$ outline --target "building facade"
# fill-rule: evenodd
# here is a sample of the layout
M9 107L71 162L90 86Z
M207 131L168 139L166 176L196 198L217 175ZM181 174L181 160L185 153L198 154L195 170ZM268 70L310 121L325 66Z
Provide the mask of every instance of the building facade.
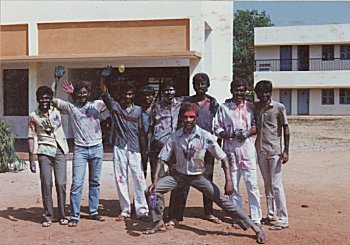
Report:
M0 54L0 117L8 121L18 138L27 138L27 115L37 107L35 92L40 85L52 85L54 66L61 65L65 67L66 73L62 80L74 81L81 79L91 81L97 98L99 93L97 85L101 69L109 64L115 67L121 64L125 65L126 69L123 75L136 82L137 88L150 83L157 91L165 78L172 77L176 81L178 95L193 94L191 79L197 72L205 72L211 77L211 84L209 93L215 95L221 102L230 95L228 88L232 77L232 39L233 1L1 1L0 28L1 39ZM64 127L69 138L73 137L69 126L68 118L64 116ZM67 95L59 91L57 97L69 100ZM115 80L120 79L116 75Z
M281 27L269 27L255 28L255 38L254 42L255 48L255 64L254 83L266 79L272 81L274 87L273 94L273 99L282 102L286 107L288 114L297 115L350 115L350 24L334 24L331 25L295 26Z

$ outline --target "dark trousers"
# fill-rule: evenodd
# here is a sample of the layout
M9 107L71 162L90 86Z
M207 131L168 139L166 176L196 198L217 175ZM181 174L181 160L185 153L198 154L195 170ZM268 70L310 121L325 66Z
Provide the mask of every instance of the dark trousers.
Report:
M149 155L149 159L151 172L151 176L152 184L154 180L154 176L156 169L158 158L158 156L160 152L160 150L158 151L152 151ZM143 166L143 167L145 178L146 180L147 164L147 160L142 162ZM159 177L163 177L165 174L164 168L162 165L159 173Z
M182 221L187 199L189 192L190 187L188 185L187 187L180 189L176 189L172 191L170 196L169 211L169 218L171 219L175 219L179 221ZM214 160L214 159L211 154L207 151L205 155L204 161L205 161L206 170L204 174L204 177L211 181L213 180ZM205 215L209 215L213 214L213 201L209 198L203 193L203 201L204 213Z
M67 166L66 161L66 157L60 148L58 146L55 158L42 154L38 154L38 159L40 171L41 188L43 204L45 215L44 213L44 218L49 222L53 220L53 209L52 188L53 184L52 175L52 171L53 169L55 180L55 185L57 194L58 206L58 219L62 219L65 218L66 191L67 174L66 173Z
M231 217L236 220L243 230L245 230L249 228L253 225L253 221L244 213L242 209L237 206L225 196L213 182L209 180L203 175L185 175L176 171L172 171L170 175L166 176L158 181L156 185L155 192L157 196L157 204L155 208L150 210L153 223L162 219L164 210L164 199L163 194L175 189L181 189L186 187L191 186L203 193L206 197L212 200L220 207Z

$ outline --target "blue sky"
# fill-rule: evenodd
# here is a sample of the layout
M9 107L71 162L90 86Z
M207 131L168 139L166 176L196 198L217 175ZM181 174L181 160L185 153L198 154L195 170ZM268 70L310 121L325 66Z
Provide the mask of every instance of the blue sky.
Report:
M347 23L350 24L350 1L260 1L248 1L236 0L234 3L234 11L239 10L251 10L256 9L260 12L264 10L270 17L272 22L275 26L310 25L337 24L343 24Z

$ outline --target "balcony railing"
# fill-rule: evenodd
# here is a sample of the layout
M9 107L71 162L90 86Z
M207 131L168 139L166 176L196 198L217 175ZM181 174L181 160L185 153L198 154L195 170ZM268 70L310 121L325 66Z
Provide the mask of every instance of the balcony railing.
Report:
M321 58L312 58L310 59L263 59L255 60L255 71L321 71L344 70L350 70L350 59L342 59L336 58L332 60L324 60Z

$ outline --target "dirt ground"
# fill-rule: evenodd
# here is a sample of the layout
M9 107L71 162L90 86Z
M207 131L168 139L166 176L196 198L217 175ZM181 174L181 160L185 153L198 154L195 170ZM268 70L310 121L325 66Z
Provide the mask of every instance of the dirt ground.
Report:
M151 225L134 219L127 222L116 222L115 218L119 212L119 206L113 174L113 168L110 160L104 163L101 179L100 212L106 218L105 222L99 223L86 219L88 202L87 185L85 185L82 204L82 218L77 228L71 228L54 223L50 228L41 228L42 203L40 194L39 175L33 174L28 170L17 173L0 174L0 225L1 239L0 244L153 244L256 244L253 232L232 229L228 218L215 206L215 214L227 222L219 225L213 224L201 218L202 212L202 197L198 191L191 189L185 212L185 217L177 229L148 236L141 233L145 229ZM350 191L349 187L350 179L350 117L331 117L327 118L307 117L296 117L290 118L291 140L291 148L290 161L283 166L284 184L286 191L290 224L290 228L280 231L271 231L265 226L268 238L268 244L350 244ZM216 164L214 182L223 188L223 173L218 164ZM259 181L263 214L267 213L261 177ZM68 166L68 188L67 202L69 202L69 192L71 177L71 161ZM241 188L245 198L245 187L242 182ZM67 216L70 209L67 205Z

